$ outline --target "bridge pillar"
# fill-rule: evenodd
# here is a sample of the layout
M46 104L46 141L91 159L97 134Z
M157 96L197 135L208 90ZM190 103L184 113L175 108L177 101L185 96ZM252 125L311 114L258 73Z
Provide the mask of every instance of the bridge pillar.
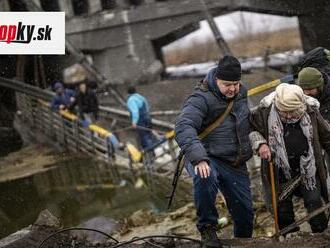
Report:
M329 16L330 6L324 6L323 9L308 15L299 16L299 25L301 36L304 51L306 52L311 50L316 47L321 46L330 49L330 33L328 30L330 26L330 20Z
M124 9L129 8L130 5L129 4L127 0L116 0L116 3L118 7Z
M60 10L65 12L66 17L70 18L71 17L74 15L73 10L73 8L71 0L59 0L59 2Z
M40 8L41 8L41 5L40 0L33 0L31 1L35 3L34 4Z
M117 5L117 1L115 0L101 0L101 5L103 10L114 9Z
M89 9L88 13L91 14L101 11L102 11L102 9L101 0L88 0L89 8Z
M41 6L44 11L60 11L60 7L59 2L58 0L40 0Z
M72 3L74 15L81 16L79 15L84 15L88 14L89 5L87 0L72 0Z
M10 6L8 0L2 0L4 1L0 1L0 10L3 11L10 11Z

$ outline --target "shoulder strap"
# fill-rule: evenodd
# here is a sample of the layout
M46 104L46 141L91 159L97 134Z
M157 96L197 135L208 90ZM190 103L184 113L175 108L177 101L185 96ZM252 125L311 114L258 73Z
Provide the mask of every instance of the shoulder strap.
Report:
M201 133L198 136L199 139L202 139L206 137L210 132L223 123L225 119L231 111L234 103L234 101L231 101L228 105L224 113L220 116L211 124ZM179 178L182 173L184 166L185 155L184 154L180 152L178 159L176 171L173 178L172 185L173 187L172 192L170 198L169 196L168 209L169 209L173 200L175 192Z
M233 99L228 105L224 113L220 116L211 124L201 133L198 135L199 139L203 139L204 138L212 131L217 127L223 123L225 119L231 111L234 103Z

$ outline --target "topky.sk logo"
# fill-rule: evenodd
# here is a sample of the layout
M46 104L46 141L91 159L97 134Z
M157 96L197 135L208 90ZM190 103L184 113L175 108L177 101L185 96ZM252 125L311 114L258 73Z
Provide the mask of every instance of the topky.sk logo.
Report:
M65 12L0 12L0 54L33 54L37 55L46 54L51 54L58 55L65 54Z
M51 40L51 36L52 28L50 25L46 25L45 28L41 27L36 30L36 26L34 25L25 25L21 22L20 22L16 25L1 25L0 23L0 42L12 43L30 43L32 39L40 41L41 40Z

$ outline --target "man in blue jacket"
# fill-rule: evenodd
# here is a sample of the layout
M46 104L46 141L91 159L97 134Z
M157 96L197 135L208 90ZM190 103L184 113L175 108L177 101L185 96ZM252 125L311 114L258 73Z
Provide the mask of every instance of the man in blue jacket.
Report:
M75 101L75 93L74 91L69 89L65 89L62 83L60 82L56 82L54 86L54 91L55 89L56 94L52 100L51 104L51 108L53 111L66 110L66 109L69 110L73 105Z
M149 106L148 102L145 97L136 92L136 88L133 86L129 86L128 91L127 107L130 113L131 117L132 127L137 131L142 149L146 149L152 145L155 139L153 135L151 130L152 126L151 119L149 111Z
M217 67L210 70L205 79L198 84L194 92L189 96L184 105L181 113L177 120L175 129L176 133L176 139L186 158L188 172L193 175L194 195L194 200L198 218L197 227L201 234L203 247L222 247L216 233L216 226L219 217L215 206L216 194L220 189L226 200L227 206L234 223L234 236L248 238L252 236L253 226L253 212L249 178L246 165L246 161L253 155L248 135L250 131L249 120L249 111L247 101L247 90L240 84L241 74L241 65L235 57L227 56L219 60ZM221 125L217 127L202 141L197 136L224 113L230 101L234 101L232 110Z

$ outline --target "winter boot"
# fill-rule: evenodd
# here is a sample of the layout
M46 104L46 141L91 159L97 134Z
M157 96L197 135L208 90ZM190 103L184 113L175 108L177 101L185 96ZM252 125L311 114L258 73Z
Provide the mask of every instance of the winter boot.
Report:
M202 246L204 248L212 248L214 247L219 248L223 247L217 235L216 231L216 227L211 225L207 225L201 232Z

